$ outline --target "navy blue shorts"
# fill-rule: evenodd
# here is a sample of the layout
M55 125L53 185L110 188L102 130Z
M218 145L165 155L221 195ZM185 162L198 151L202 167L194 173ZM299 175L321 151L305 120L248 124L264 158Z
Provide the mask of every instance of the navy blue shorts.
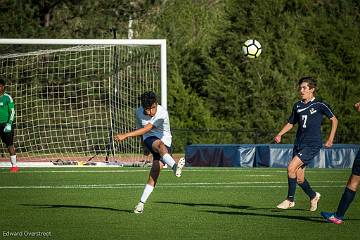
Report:
M300 147L295 145L293 149L293 157L298 156L305 166L309 164L319 153L321 148L319 147L305 146L307 147Z
M147 149L151 152L153 156L153 160L161 160L161 157L159 153L154 151L152 148L153 143L157 140L161 140L160 139L154 136L153 136L146 138L144 141L144 143ZM170 153L171 155L171 148L165 145L167 147L169 155Z
M360 176L360 148L355 158L352 168L352 174L355 175Z

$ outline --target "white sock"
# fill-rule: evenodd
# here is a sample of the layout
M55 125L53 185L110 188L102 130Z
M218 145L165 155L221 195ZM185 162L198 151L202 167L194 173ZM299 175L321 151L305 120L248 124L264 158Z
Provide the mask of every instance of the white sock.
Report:
M142 194L140 201L143 203L145 203L152 192L154 188L154 187L148 184L147 183Z
M17 166L16 155L12 155L11 157L10 155L10 160L13 167Z
M172 158L170 154L166 153L167 154L163 155L162 159L164 163L166 163L170 168L174 168L173 167L175 164L176 163L173 158Z

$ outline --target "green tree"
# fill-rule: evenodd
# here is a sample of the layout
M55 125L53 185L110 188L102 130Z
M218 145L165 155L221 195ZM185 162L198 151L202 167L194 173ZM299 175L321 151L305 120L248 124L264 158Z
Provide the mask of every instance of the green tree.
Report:
M344 135L337 142L348 143L360 141L360 115L354 111L353 104L360 100L360 52L356 50L360 43L360 2L356 0L343 1L333 0L324 1L296 0L247 1L243 0L186 0L180 1L158 0L135 0L131 1L105 0L46 0L42 1L26 0L2 0L0 6L0 36L10 38L113 38L113 32L109 29L116 29L118 38L128 38L130 19L135 38L167 38L168 58L169 108L173 129L183 129L180 137L174 136L175 143L183 148L187 143L224 142L236 141L246 143L254 142L253 131L278 131L285 122L293 103L299 99L297 91L297 79L308 74L317 78L319 87L318 95L332 106L339 120L339 133ZM250 60L243 57L241 44L248 39L257 39L262 45L263 51L259 59ZM222 139L210 132L188 132L184 133L185 129L215 129L244 130L243 134L223 133ZM258 139L262 142L270 142L271 136L265 135ZM9 53L17 49L5 49L2 45L0 51ZM329 131L329 124L324 124L324 130ZM293 142L290 136L286 141Z

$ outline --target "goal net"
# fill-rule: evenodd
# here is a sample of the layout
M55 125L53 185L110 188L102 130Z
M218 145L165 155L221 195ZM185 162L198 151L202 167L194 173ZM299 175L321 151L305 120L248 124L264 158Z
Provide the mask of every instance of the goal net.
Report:
M142 153L142 149L139 138L131 138L119 143L113 141L113 135L135 129L135 109L140 106L139 96L145 91L155 91L161 99L161 104L166 106L166 65L165 40L144 40L140 41L128 40L86 40L80 41L64 40L58 44L56 40L24 40L20 43L42 48L40 50L17 53L1 53L0 58L0 75L7 83L6 90L14 99L16 112L15 123L15 143L18 159L31 160L65 160L84 161L93 160L97 161L140 162L148 160ZM0 43L17 43L9 40L0 39ZM7 149L2 145L3 156L7 154Z

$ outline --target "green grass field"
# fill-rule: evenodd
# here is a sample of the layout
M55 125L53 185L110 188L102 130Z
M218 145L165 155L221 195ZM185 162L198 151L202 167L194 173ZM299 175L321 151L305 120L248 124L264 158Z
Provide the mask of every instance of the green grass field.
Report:
M339 226L324 222L319 213L323 210L334 210L337 206L351 169L307 169L307 177L314 189L322 194L318 211L308 212L309 201L300 188L297 189L296 206L290 210L278 210L274 207L285 198L287 191L286 169L254 168L186 168L181 178L177 178L167 169L161 173L158 184L148 201L143 214L139 215L131 213L142 192L148 174L149 168L85 168L24 168L18 173L11 173L5 168L0 169L0 239L174 239L334 239L356 239L360 225L360 213L359 200L355 199L349 210L344 224Z

